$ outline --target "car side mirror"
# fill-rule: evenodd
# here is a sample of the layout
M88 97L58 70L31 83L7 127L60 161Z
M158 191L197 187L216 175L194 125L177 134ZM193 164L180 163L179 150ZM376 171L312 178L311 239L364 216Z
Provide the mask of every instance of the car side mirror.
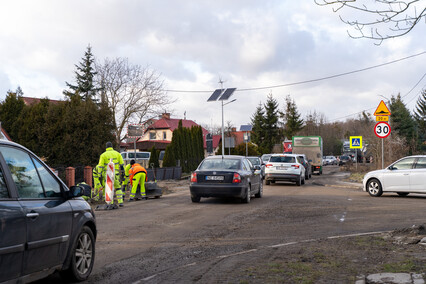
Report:
M254 168L254 170L261 170L261 167L259 165L255 165Z
M78 186L74 185L76 186L72 186L69 188L68 197L70 198L79 197L84 195L84 188L80 186Z
M395 170L397 168L392 167L394 166L389 166L388 169L391 170Z

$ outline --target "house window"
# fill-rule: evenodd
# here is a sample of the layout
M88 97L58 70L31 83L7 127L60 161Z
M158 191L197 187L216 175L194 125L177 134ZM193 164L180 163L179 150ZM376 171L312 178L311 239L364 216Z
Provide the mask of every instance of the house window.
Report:
M163 135L163 140L166 140L167 138L166 132L164 130Z
M149 135L149 139L151 140L155 140L156 138L156 133L154 132L150 132Z

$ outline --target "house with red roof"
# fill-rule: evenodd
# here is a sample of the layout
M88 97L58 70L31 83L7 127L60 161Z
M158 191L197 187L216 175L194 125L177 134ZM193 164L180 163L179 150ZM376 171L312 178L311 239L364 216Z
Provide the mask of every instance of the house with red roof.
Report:
M148 126L144 134L136 143L136 148L142 151L148 151L154 146L160 150L165 150L167 146L171 143L174 130L178 128L179 122L182 121L182 126L186 128L190 128L193 126L199 126L196 122L186 119L175 119L170 117L170 113L163 113L160 119L156 120L155 122ZM213 135L213 149L216 150L220 142L220 135ZM204 128L202 127L203 138L204 142L204 149L206 149L206 136L209 132ZM133 148L133 143L128 143L132 145L128 145L129 149Z

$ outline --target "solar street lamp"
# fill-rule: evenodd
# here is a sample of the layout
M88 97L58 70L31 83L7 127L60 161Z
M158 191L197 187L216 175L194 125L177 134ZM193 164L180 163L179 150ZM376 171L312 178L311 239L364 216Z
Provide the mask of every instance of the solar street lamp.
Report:
M219 100L221 101L222 109L222 127L221 131L222 137L222 158L224 154L224 115L223 106L231 103L237 100L235 99L234 99L224 104L223 102L224 100L228 100L229 98L233 93L236 89L237 88L230 88L226 89L216 89L207 101L215 101Z

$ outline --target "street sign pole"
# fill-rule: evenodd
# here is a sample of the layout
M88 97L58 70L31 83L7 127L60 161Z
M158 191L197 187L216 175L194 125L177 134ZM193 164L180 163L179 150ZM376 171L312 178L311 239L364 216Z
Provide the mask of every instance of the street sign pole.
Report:
M383 139L381 139L382 141L382 170L384 167L384 144Z
M376 121L378 122L375 126L374 131L376 136L382 140L382 170L384 167L384 144L383 139L389 136L391 131L391 126L386 122L389 121L389 117L391 114L388 108L384 102L382 99L373 115L376 116Z

